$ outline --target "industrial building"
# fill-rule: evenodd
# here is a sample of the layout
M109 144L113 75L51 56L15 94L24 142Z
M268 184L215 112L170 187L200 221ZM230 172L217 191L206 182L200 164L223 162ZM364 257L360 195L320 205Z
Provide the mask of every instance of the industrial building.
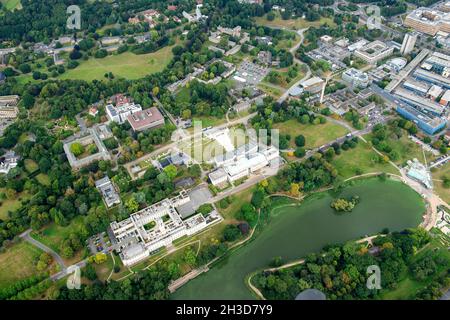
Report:
M442 75L422 69L418 69L414 71L413 76L417 79L428 82L428 83L435 84L439 85L447 89L450 89L450 78L444 77Z
M172 242L184 236L190 236L200 231L221 220L220 216L217 212L213 211L206 218L200 213L184 220L180 213L176 209L192 201L187 192L183 190L178 196L170 199L165 199L157 203L143 209L133 214L128 218L119 222L112 222L110 225L109 235L116 251L120 253L120 258L125 266L130 266L146 258L152 253L166 246L170 246Z
M450 101L450 90L447 90L442 96L440 100L440 104L444 106L445 106L449 105Z
M396 109L398 113L407 119L412 121L421 129L428 134L434 134L439 131L445 128L447 121L443 118L437 117L424 112L418 108L415 108L411 106L403 104L402 105L398 104Z
M367 73L366 73L354 68L351 68L342 73L342 79L353 86L353 87L364 88L365 88L369 85L370 81Z
M394 48L389 46L382 42L378 40L376 40L360 48L355 51L355 56L360 58L365 61L369 64L375 65L379 61L393 54Z
M395 93L400 99L413 106L418 107L424 109L428 112L436 116L441 116L445 109L442 105L430 99L420 96L416 95L409 91L402 88L398 88Z

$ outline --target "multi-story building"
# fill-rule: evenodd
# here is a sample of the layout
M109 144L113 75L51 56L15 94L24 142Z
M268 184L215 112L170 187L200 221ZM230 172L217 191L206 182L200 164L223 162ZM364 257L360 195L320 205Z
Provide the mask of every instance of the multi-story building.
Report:
M125 103L125 104L114 106L112 104L108 104L106 107L106 113L109 120L113 122L118 122L116 123L122 124L127 120L128 116L133 114L139 111L142 111L142 107L138 104L130 103Z
M397 105L397 112L404 117L414 122L420 128L425 132L429 134L434 134L439 131L445 128L447 121L443 118L431 116L431 115L424 112L417 108L402 104L404 105Z
M107 175L104 178L100 179L95 182L96 187L99 191L107 207L109 208L117 204L121 204L121 200L119 195L115 187Z
M420 32L434 36L440 31L450 33L450 12L446 12L435 9L432 9L424 7L421 7L409 13L404 21L404 25L412 28Z
M403 41L400 51L400 53L404 55L408 54L413 51L417 38L417 34L413 33L407 33L404 38Z
M6 174L12 169L16 167L17 167L20 156L16 155L14 151L9 151L4 154L4 155L0 157L0 173Z
M309 79L305 81L304 81L300 84L304 91L314 94L318 93L322 91L325 84L325 81L322 79L318 77L313 77Z
M355 51L355 56L360 58L365 61L369 64L375 65L379 61L393 54L394 48L389 46L382 42L378 40L376 40L360 48Z
M370 81L367 73L361 71L354 68L351 68L342 73L342 78L343 80L349 83L354 87L365 88L368 86Z
M213 212L206 218L201 214L197 214L189 218L183 220L182 216L178 213L177 208L192 201L186 191L182 191L179 195L173 198L164 200L143 209L133 214L128 218L119 222L112 222L110 226L110 230L109 234L116 251L120 253L120 257L124 265L129 266L134 264L144 259L154 252L164 247L172 244L172 242L184 236L190 236L204 229L215 222L220 221L220 217L217 213Z
M138 111L128 115L127 119L130 124L134 132L144 131L148 129L159 127L164 125L164 118L160 111L156 107L152 107L146 110Z

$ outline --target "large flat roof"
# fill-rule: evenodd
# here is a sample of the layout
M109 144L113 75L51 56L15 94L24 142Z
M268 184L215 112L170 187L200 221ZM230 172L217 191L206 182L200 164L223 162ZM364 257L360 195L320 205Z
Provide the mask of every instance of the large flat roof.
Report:
M138 130L159 122L164 119L163 115L160 112L156 107L151 107L151 108L140 111L134 113L129 115L127 118L130 124L133 128L133 129Z

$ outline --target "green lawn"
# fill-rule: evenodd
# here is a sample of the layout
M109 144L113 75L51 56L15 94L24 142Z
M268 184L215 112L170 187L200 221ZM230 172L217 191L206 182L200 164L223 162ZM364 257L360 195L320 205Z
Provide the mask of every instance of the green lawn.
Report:
M5 220L9 219L8 212L9 211L13 212L21 207L21 201L32 197L28 194L29 193L23 192L19 194L13 199L6 199L2 201L1 200L0 209L0 219ZM5 192L5 190L1 188L0 192Z
M37 163L34 160L30 159L25 159L24 161L25 169L30 173L32 173L39 169L39 167Z
M347 129L339 125L329 122L329 121L324 124L312 125L314 124L302 124L295 119L292 119L282 123L278 123L273 126L274 129L279 129L281 134L289 134L291 137L290 146L295 149L295 137L301 134L305 136L306 142L306 147L308 149L321 146L326 143L334 140L339 137L341 137L348 133Z
M361 139L356 148L345 151L343 149L341 154L336 156L331 162L338 171L339 175L345 179L356 175L374 172L382 172L398 174L398 172L390 163L377 163L378 156L374 150L370 147L368 143L364 143Z
M46 174L41 173L36 176L36 180L42 185L46 186L50 186L51 182L49 176Z
M170 46L149 54L137 55L127 52L121 54L108 56L102 59L98 59L92 58L86 61L81 61L80 65L74 69L68 70L58 78L65 79L78 79L87 81L91 81L95 79L103 81L105 73L111 72L117 77L121 77L129 79L137 79L149 74L159 72L165 68L172 58L172 47Z
M79 216L72 221L68 226L60 226L54 223L53 223L46 227L42 230L38 232L33 232L32 236L37 240L56 251L56 252L60 252L60 245L64 239L68 237L72 233L76 231L78 227L82 224L83 217Z
M257 25L261 25L271 27L283 28L288 29L296 29L294 30L302 29L308 27L318 27L326 23L334 28L335 24L332 18L321 17L320 20L314 21L311 22L301 18L285 20L282 19L279 13L275 13L276 17L273 21L268 21L265 15L261 17L257 17L255 20Z
M276 88L275 88L263 83L259 83L258 86L258 88L265 92L267 94L271 96L276 99L278 99L283 93L282 91Z
M37 273L34 264L36 260L42 252L41 250L26 242L20 242L8 248L5 252L0 254L0 288L8 286L21 279L29 277Z
M434 181L434 189L439 196L445 201L450 204L450 189L445 188L442 181ZM450 163L448 163L443 166L439 168L433 169L432 170L432 176L434 180L442 180L444 176L449 177L450 179Z
M20 0L1 0L1 3L4 5L2 6L8 10L19 9L23 8L22 7L21 2Z

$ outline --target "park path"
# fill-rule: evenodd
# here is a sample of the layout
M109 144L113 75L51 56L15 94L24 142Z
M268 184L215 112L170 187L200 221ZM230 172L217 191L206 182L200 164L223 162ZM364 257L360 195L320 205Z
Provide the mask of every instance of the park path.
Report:
M61 268L61 270L66 270L67 268L61 256L52 249L48 247L42 243L31 237L30 234L32 231L32 229L29 229L19 235L19 237L28 242L34 246L37 247L47 253L51 255Z

